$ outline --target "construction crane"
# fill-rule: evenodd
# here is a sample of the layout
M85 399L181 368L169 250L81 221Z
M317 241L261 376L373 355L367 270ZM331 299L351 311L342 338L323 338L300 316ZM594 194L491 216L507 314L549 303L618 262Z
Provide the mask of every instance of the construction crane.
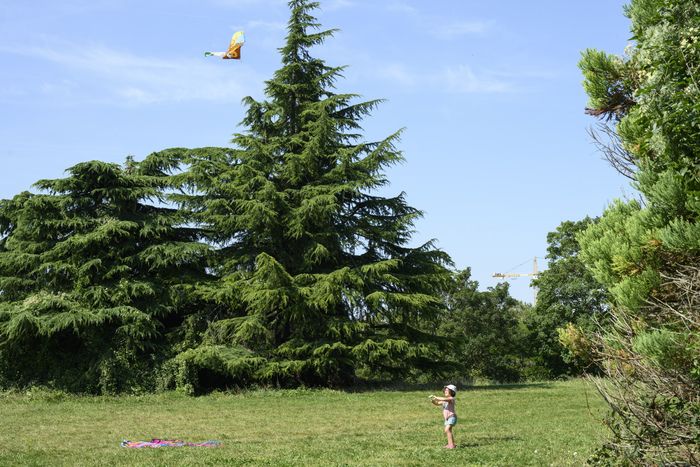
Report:
M505 278L503 279L522 277L531 277L535 278L538 277L539 273L537 259L536 255L533 260L533 273L494 273L491 277L498 278ZM534 287L534 302L536 302L538 289Z

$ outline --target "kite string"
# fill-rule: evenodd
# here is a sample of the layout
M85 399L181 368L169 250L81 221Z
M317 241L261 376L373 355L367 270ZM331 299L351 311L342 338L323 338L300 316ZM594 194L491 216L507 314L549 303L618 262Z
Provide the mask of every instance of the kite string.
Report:
M521 263L507 270L506 273L509 273L532 260L528 259Z

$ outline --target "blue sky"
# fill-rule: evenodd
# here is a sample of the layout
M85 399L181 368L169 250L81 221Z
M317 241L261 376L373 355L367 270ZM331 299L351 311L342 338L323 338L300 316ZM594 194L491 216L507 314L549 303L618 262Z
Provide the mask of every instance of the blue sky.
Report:
M325 28L340 28L333 38L313 52L331 65L349 65L336 90L388 100L363 122L366 140L377 140L405 127L400 147L407 162L387 170L391 183L386 195L406 191L409 204L426 212L416 226L415 243L435 238L460 269L469 266L483 288L497 284L492 272L530 272L532 257L546 254L546 235L562 221L599 215L613 199L633 195L633 189L598 154L585 130L596 122L583 114L586 101L577 64L582 50L593 47L621 55L629 39L629 25L620 0L495 0L491 2L466 0L325 0L316 15ZM43 178L61 178L65 169L87 159L122 162L129 154L140 160L149 153L170 147L227 146L243 116L242 97L249 95L261 99L264 83L280 65L277 48L283 44L288 13L285 0L60 0L3 0L0 9L0 198L10 198ZM247 37L240 62L203 57L203 51L224 50L233 31L244 30ZM510 282L515 298L532 301L528 278Z

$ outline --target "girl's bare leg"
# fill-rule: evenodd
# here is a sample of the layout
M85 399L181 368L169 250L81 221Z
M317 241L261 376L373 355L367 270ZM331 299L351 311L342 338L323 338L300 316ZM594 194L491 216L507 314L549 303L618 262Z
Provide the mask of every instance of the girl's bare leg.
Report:
M447 437L448 443L445 447L451 449L455 448L454 436L452 430L452 425L446 425L445 428L445 432Z

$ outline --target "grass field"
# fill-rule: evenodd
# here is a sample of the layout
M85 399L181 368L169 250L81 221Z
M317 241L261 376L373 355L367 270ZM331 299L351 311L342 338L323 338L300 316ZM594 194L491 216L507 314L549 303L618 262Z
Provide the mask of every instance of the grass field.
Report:
M457 450L445 450L440 409L429 404L427 395L440 392L439 386L431 390L346 392L326 390L259 390L233 394L219 393L193 398L174 393L139 396L103 397L80 397L45 391L0 393L0 466L29 465L150 465L154 466L205 465L416 465L581 465L604 435L600 420L604 412L603 403L593 389L583 381L562 382L505 386L479 386L458 392L457 407L459 421L455 429ZM223 444L218 448L191 448L129 449L118 447L122 440L147 440L151 438L177 438L189 441L220 440Z

